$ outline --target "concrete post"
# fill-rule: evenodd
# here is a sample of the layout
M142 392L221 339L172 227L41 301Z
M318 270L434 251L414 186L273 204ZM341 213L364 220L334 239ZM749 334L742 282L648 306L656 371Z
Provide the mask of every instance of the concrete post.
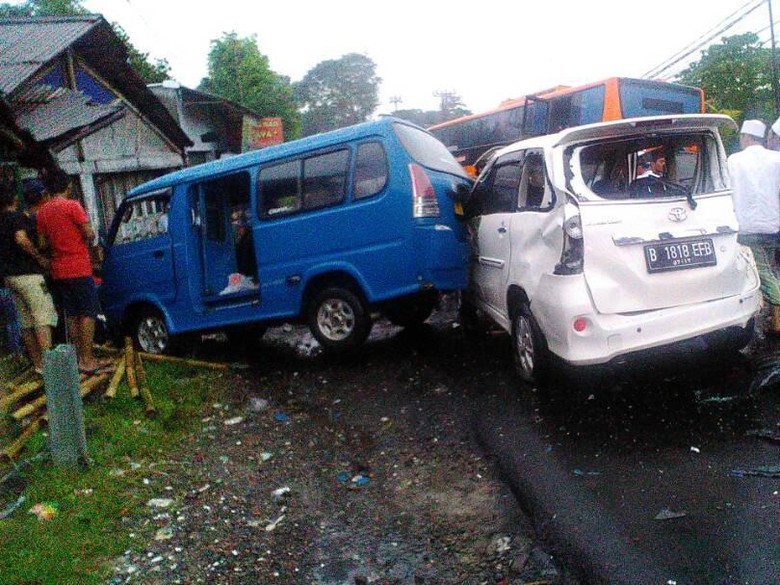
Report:
M75 467L79 461L87 459L87 451L82 400L80 392L80 380L75 349L72 345L61 344L51 350L44 352L44 381L49 421L49 442L53 460L56 465Z

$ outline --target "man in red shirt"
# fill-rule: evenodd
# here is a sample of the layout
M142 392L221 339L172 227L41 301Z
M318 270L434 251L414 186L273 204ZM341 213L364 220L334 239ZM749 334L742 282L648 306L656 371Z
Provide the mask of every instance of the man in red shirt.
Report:
M92 373L107 365L96 360L93 353L95 322L99 309L97 292L93 277L89 247L96 236L86 213L78 201L68 198L71 190L70 179L63 171L57 169L41 175L49 197L37 214L38 233L48 242L51 258L50 267L53 287L65 316L69 337L74 341L80 369L83 373Z

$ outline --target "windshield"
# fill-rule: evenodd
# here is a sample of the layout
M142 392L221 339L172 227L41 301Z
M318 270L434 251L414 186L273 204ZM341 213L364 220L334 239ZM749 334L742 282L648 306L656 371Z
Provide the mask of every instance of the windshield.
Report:
M413 159L424 167L464 177L469 177L449 150L437 139L426 131L409 125L396 123L393 128L404 148Z
M718 143L711 134L704 132L689 132L669 136L655 135L596 142L570 149L568 166L573 172L571 183L576 193L583 199L654 199L668 197L685 197L722 190L726 188L725 172L718 156Z

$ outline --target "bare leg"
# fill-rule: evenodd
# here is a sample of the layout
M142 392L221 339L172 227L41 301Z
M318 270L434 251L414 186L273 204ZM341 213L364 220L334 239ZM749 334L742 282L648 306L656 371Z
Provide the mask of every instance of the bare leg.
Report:
M42 356L41 349L36 338L35 329L25 328L20 330L23 343L27 351L35 369L40 370L42 369Z
M78 333L79 343L81 350L79 354L81 366L86 369L94 369L99 365L94 358L93 351L95 324L95 320L90 317L83 316L79 318L79 329Z

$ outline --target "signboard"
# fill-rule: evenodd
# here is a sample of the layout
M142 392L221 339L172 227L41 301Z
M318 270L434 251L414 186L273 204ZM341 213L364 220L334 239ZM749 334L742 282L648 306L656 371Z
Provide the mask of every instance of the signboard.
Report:
M282 119L280 117L254 118L244 116L242 134L243 135L242 148L244 152L284 142Z

